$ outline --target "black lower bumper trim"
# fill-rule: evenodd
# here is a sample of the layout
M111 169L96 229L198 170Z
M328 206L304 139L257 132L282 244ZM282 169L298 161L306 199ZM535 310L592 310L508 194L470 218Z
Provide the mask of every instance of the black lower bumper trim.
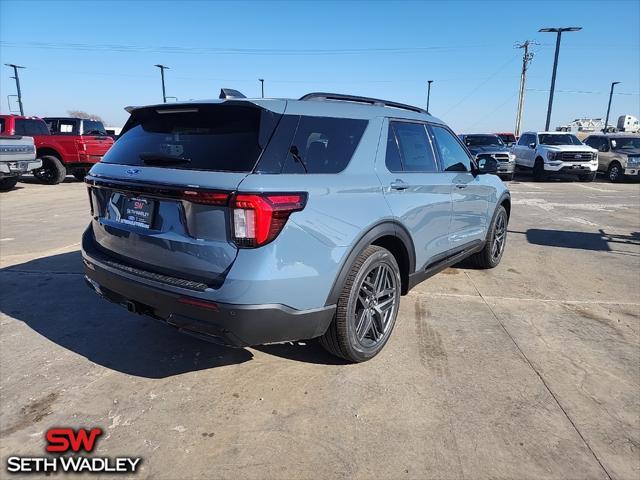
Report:
M179 299L199 300L194 297L185 297L179 294L151 286L125 277L116 271L112 271L92 258L83 251L84 268L88 285L105 299L123 306L132 312L147 315L167 323L185 332L190 333L214 342L236 347L308 339L322 335L327 329L333 318L335 311L335 305L311 310L296 310L280 304L250 305L239 305L220 303L207 300L202 307L192 303L182 303Z

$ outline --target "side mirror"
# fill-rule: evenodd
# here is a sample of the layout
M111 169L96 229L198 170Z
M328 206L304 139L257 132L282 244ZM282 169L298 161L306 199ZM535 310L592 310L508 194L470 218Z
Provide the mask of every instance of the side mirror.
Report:
M498 170L498 163L496 159L491 157L487 158L488 157L483 157L477 160L478 169L477 172L479 174L497 174Z
M536 144L537 143L533 142L529 144L529 148L534 149L535 149L536 145Z

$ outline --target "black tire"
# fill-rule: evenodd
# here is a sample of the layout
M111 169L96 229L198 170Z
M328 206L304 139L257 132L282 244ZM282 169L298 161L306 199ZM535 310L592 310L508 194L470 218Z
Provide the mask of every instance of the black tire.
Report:
M597 172L592 172L592 173L584 175L579 176L579 181L582 182L593 182L596 178Z
M76 169L75 171L74 169L73 175L78 181L83 182L88 172L86 169Z
M479 252L469 257L469 263L473 266L480 269L488 269L495 268L500 262L506 246L507 236L508 216L505 208L500 204L494 214L484 248ZM493 250L497 240L499 244L497 252ZM501 240L497 239L497 235L500 235Z
M371 359L380 352L388 340L394 327L399 307L401 288L400 272L396 259L388 250L378 246L368 246L356 259L350 270L337 303L337 309L333 320L327 331L320 339L321 345L329 352L350 362L361 362ZM382 295L378 296L375 292L387 292ZM373 275L377 278L371 282Z
M609 166L607 172L607 176L609 180L613 183L617 183L623 180L623 171L621 166L618 162L614 161Z
M547 175L544 169L544 162L541 158L537 158L534 165L533 170L533 177L535 181L541 182L546 180L547 176Z
M53 185L61 183L65 178L67 173L65 167L57 157L53 156L44 156L40 158L43 164L41 168L37 169L32 172L35 178L41 183L49 185Z
M512 181L514 178L514 173L509 173L511 174L507 174L501 175L502 180L505 181Z
M9 191L15 187L20 177L16 176L12 176L14 177L10 177L2 178L0 180L0 191L3 192Z

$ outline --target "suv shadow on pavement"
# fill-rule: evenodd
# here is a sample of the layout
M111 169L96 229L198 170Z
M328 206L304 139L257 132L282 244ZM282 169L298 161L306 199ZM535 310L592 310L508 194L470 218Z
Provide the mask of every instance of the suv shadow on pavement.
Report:
M3 288L0 311L22 322L47 339L104 367L130 375L148 378L164 378L189 372L243 363L252 359L253 355L250 350L224 347L180 333L175 329L145 316L133 316L123 308L105 302L90 292L85 285L80 253L76 251L37 259L0 270ZM311 363L334 364L342 362L327 353L313 340L304 343L260 346L259 350L270 355Z
M509 233L516 234L525 234L528 243L535 245L587 250L596 251L606 251L615 253L628 254L628 252L614 248L611 246L622 245L640 245L640 232L633 232L628 235L623 235L609 234L600 228L598 233L590 232L538 229L529 229L525 232L509 230Z

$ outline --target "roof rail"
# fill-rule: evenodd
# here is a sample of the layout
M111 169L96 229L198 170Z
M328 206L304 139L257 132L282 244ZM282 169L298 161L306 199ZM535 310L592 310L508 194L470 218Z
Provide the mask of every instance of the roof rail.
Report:
M419 113L428 114L426 110L415 106L379 99L374 98L342 94L321 92L314 92L305 95L299 99L303 101L314 100L322 101L323 100L334 100L368 104L371 105L397 108L411 111Z

